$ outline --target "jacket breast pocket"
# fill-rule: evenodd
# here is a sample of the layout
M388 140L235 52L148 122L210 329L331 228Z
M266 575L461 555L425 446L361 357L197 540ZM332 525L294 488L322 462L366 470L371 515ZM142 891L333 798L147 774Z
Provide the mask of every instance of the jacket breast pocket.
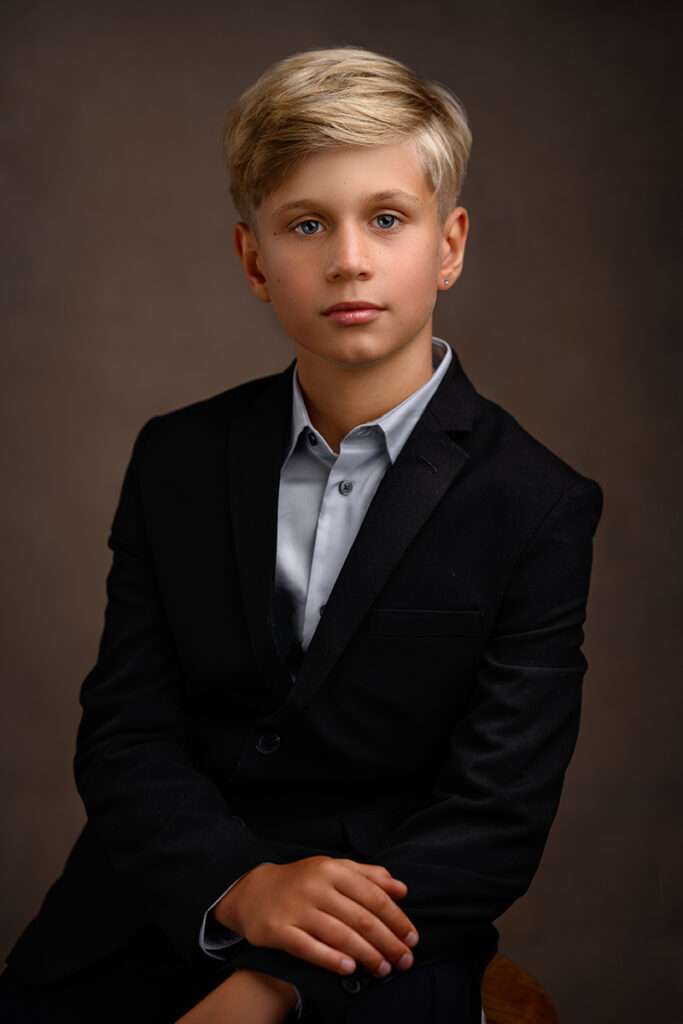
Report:
M437 637L477 637L482 636L484 627L482 610L476 609L437 609L376 607L370 610L364 621L365 632L370 635L396 638L407 637L411 639Z
M357 670L353 675L353 698L372 714L392 719L395 737L401 735L398 726L402 720L409 729L421 728L423 737L431 742L435 735L466 702L473 683L478 659L485 640L483 611L472 608L444 609L374 607L365 617L359 636L359 658Z

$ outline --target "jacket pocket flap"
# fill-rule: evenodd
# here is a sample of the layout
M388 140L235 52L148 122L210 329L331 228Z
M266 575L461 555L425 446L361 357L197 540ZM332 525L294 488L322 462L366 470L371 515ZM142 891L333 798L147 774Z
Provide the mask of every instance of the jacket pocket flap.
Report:
M418 636L480 636L483 632L483 612L478 609L447 609L441 610L406 608L373 608L367 614L364 621L365 627L371 634L393 636L408 635L412 638Z

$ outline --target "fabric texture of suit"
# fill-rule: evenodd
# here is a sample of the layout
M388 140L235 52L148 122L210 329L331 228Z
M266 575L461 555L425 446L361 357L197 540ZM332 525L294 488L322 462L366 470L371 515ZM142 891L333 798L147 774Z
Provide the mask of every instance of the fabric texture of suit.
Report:
M497 952L498 932L492 922L526 892L538 867L577 738L586 659L581 649L592 561L592 540L602 512L603 490L531 436L505 409L476 392L454 350L448 370L372 500L298 669L294 674L278 646L273 611L278 480L290 430L292 362L286 369L146 421L132 448L108 542L113 553L104 626L96 663L83 683L74 772L88 818L61 874L6 959L16 973L34 983L46 983L92 964L149 924L158 927L188 965L206 957L196 939L204 913L229 882L263 861L282 863L321 852L384 865L409 887L401 905L420 931L415 964L458 956L478 970ZM234 967L250 967L293 982L323 1021L341 1021L348 1001L384 983L361 968L346 979L277 949L244 943L232 947Z

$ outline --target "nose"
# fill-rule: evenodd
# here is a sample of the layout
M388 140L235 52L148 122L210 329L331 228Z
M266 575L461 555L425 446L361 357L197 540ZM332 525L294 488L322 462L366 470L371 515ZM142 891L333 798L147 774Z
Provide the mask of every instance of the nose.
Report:
M369 254L365 240L361 236L361 229L349 224L339 226L336 230L330 245L330 255L328 267L328 277L332 280L342 277L356 277L360 275L368 275L371 270Z

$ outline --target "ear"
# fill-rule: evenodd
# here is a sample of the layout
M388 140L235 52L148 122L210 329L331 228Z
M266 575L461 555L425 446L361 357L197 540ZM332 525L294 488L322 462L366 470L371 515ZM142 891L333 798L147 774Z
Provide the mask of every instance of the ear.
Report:
M258 239L255 231L244 221L240 221L235 224L233 237L236 250L246 276L250 288L255 295L264 302L270 302L266 279L260 265L260 256Z
M467 210L460 206L453 209L444 222L441 244L442 256L439 272L439 284L444 287L446 279L449 286L457 280L462 271L466 244L469 228L469 218Z

